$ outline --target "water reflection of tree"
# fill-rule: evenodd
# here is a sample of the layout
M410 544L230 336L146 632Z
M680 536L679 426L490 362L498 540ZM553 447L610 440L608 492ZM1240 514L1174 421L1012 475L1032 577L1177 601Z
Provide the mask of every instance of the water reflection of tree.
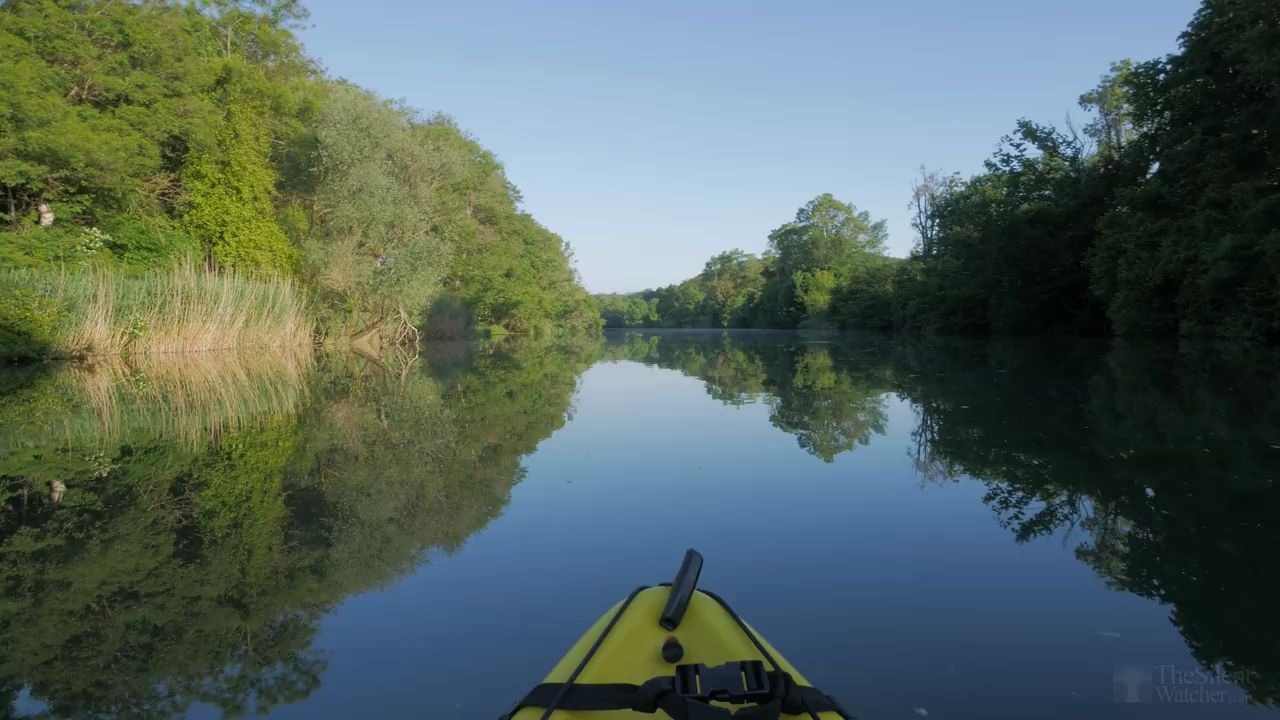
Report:
M884 396L889 387L887 373L874 368L841 366L829 346L804 346L793 355L789 376L777 384L771 402L771 421L774 426L796 436L799 445L807 452L831 463L837 455L869 443L873 434L883 435L887 428L886 400Z
M1277 353L1244 347L1162 348L1083 341L1051 341L807 342L798 337L760 334L669 333L610 336L605 355L676 369L704 380L711 394L726 401L764 396L774 425L796 436L803 449L827 461L885 430L883 397L890 391L909 401L917 414L910 459L925 482L947 482L967 475L986 484L985 501L1019 543L1054 534L1075 540L1077 558L1091 566L1111 587L1165 603L1196 658L1207 666L1221 666L1241 680L1256 702L1280 704L1280 626L1271 604L1280 584L1280 488L1280 403Z
M360 366L360 361L329 359L310 375L293 377L310 389L255 387L265 397L309 397L307 404L229 403L227 393L171 398L172 406L191 409L175 427L173 412L153 412L154 423L124 411L118 432L30 433L23 428L32 418L69 428L96 428L92 389L66 373L13 379L0 405L0 437L11 443L0 461L0 695L11 705L23 687L54 716L168 717L199 701L230 715L244 715L304 697L318 686L325 660L310 648L319 618L346 595L388 582L434 548L449 551L500 512L521 472L519 459L564 421L577 377L590 358L591 348L555 352L551 348L491 347L474 356L401 375ZM160 375L132 372L133 382L159 382Z
M757 336L694 331L669 333L611 333L602 351L604 360L627 360L677 370L686 375L704 380L709 395L723 403L738 406L760 399L767 391L766 365L773 360L778 349L774 343Z
M1280 630L1269 603L1280 581L1273 559L1280 548L1280 410L1273 353L1177 351L1083 343L811 343L793 335L673 333L612 337L602 350L594 347L436 345L405 374L352 357L330 358L302 372L203 369L204 376L257 389L249 399L203 382L185 391L152 368L115 374L128 385L82 387L71 376L0 377L0 697L13 700L24 686L56 716L168 716L203 701L235 716L303 697L318 685L324 659L310 650L318 619L343 596L391 581L433 550L450 551L503 510L526 454L565 422L579 373L597 356L658 364L698 377L722 403L766 402L772 422L817 457L828 461L885 431L887 393L897 393L917 410L912 460L935 481L969 475L987 485L986 501L1018 541L1071 532L1078 555L1114 588L1164 602L1198 660L1234 671L1259 703L1280 701Z
M1044 348L1020 343L916 353L900 371L906 396L927 409L931 421L927 452L953 474L971 475L988 483L987 501L1020 542L1053 533L1072 533L1081 540L1075 552L1115 588L1164 602L1196 658L1208 667L1220 665L1241 679L1255 701L1271 704L1280 700L1280 627L1270 606L1280 578L1272 559L1280 548L1280 452L1273 447L1280 422L1280 399L1274 394L1276 358L1273 353L1219 347L1175 350L1121 346L1106 352L1086 344Z
M317 658L306 651L310 635L308 612L291 610L291 589L281 519L284 509L278 477L291 449L294 427L287 419L264 423L253 431L222 435L220 448L205 453L162 443L128 445L106 453L111 460L105 472L92 463L81 473L69 462L55 469L68 479L65 500L56 510L43 494L26 494L24 507L17 507L15 488L48 479L0 472L10 496L10 509L0 521L0 636L5 649L0 675L29 688L57 716L170 716L192 701L211 702L232 712L243 709L248 689L263 707L304 696L318 683ZM101 454L94 449L54 447L50 451L70 457Z
M873 434L884 434L887 423L885 394L891 390L889 367L872 363L847 361L852 357L837 344L808 342L794 334L752 333L676 332L655 334L633 333L611 335L605 350L606 357L640 362L676 370L705 382L708 394L726 404L739 405L761 399L769 404L771 424L795 437L802 450L831 463L837 455L869 442Z

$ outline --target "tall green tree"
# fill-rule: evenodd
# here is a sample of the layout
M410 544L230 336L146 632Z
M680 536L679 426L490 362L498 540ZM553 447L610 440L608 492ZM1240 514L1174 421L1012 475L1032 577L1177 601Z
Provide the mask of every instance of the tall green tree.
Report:
M1181 52L1134 67L1125 82L1137 135L1129 147L1146 178L1121 196L1102 222L1102 237L1092 260L1093 283L1117 332L1128 334L1186 334L1274 340L1280 336L1280 186L1276 181L1280 160L1280 104L1277 100L1280 68L1274 49L1280 45L1280 7L1268 0L1206 0L1180 39Z
M322 298L341 333L370 336L388 333L394 336L419 323L444 274L450 251L449 239L440 231L438 214L449 210L435 202L467 161L465 155L421 142L413 131L413 118L405 109L346 83L328 83L315 124L313 191L310 195L310 228L301 246L305 277L321 289Z
M962 182L950 182L931 200L932 247L928 256L916 255L917 269L903 277L900 323L928 332L1026 334L1040 332L1094 334L1104 328L1101 310L1091 290L1087 260L1097 236L1096 223L1106 210L1113 190L1090 157L1081 137L1023 120L986 163L984 172Z
M938 250L939 222L938 206L953 191L960 179L955 175L945 175L940 171L928 169L922 166L917 177L911 183L911 200L908 206L911 226L916 235L915 243L912 250L913 256L922 259L934 258Z
M867 211L859 211L851 204L840 201L830 194L822 194L798 209L794 220L775 229L769 236L769 248L776 256L782 274L827 269L840 273L869 256L883 254L887 243L887 223L883 220L873 221Z
M748 323L747 311L757 301L764 284L763 265L760 259L743 251L734 249L717 255L708 260L700 276L701 282L705 289L706 301L717 324L722 327L742 327Z
M873 221L867 211L859 211L851 204L839 201L829 193L817 197L799 209L794 220L775 229L769 236L769 248L774 264L765 294L775 304L771 311L773 323L784 328L797 320L813 326L829 325L836 290L848 281L856 270L884 254L887 240L887 226L885 220Z
M1134 123L1132 95L1134 64L1131 60L1126 59L1112 64L1109 72L1103 76L1097 86L1079 97L1079 106L1096 114L1084 129L1085 134L1095 142L1099 153L1110 159L1122 153L1136 138L1138 130Z
M193 152L181 174L185 190L182 224L203 247L210 263L217 267L249 273L288 274L294 269L297 253L277 224L274 201L277 174L271 161L269 139L264 122L265 112L251 104L232 98L217 126L212 146Z

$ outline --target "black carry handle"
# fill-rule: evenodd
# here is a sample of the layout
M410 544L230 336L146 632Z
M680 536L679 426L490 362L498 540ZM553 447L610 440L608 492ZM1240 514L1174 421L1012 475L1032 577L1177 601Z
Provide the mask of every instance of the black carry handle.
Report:
M668 599L658 623L668 631L673 631L678 627L684 616L697 585L703 563L703 557L695 549L687 549L679 569L671 585Z

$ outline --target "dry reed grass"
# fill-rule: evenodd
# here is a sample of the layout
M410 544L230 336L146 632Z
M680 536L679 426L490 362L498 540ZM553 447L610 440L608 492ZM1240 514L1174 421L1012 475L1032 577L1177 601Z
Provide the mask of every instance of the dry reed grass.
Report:
M239 348L296 348L311 345L315 329L307 313L303 292L287 279L259 279L204 271L192 265L138 277L120 275L105 267L76 273L9 271L0 278L2 286L44 297L58 312L51 320L51 345L46 352L56 356L134 355L162 353L188 353Z

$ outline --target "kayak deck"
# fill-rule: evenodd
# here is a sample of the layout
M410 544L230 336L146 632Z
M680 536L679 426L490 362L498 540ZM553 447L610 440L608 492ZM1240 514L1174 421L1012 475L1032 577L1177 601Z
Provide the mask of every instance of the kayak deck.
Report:
M581 669L572 681L576 685L623 683L640 685L651 679L674 674L677 664L663 659L663 646L674 636L683 649L678 665L701 664L709 667L742 661L758 661L770 670L785 672L799 685L809 685L803 676L757 633L738 618L718 598L699 590L693 592L682 620L674 630L667 630L657 622L672 591L670 587L660 586L640 590L605 613L572 647L547 676L543 683L567 683L581 664ZM611 720L655 718L655 714L626 710L569 710L556 708L549 717L558 720ZM840 720L841 715L834 711L798 714L781 714L781 718ZM538 720L545 715L544 707L523 707L513 716L513 720ZM735 709L745 706L714 702L715 706ZM591 649L599 639L599 645L592 654Z

